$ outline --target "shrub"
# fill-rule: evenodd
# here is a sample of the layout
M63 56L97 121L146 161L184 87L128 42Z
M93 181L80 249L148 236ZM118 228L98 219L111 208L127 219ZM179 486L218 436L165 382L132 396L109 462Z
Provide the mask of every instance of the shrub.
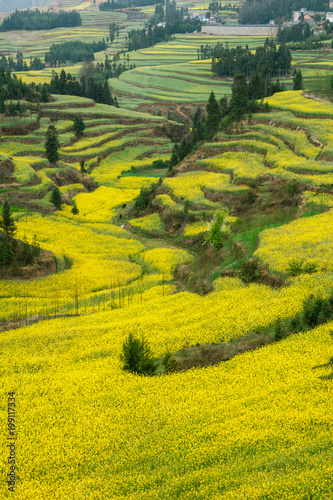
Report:
M156 363L153 357L149 346L144 337L140 338L135 337L131 332L123 344L123 351L120 357L123 366L123 370L142 375L154 375L156 368Z
M247 283L251 283L256 281L260 279L262 274L262 270L260 265L257 259L252 258L245 261L242 265L240 269L239 276L241 279Z
M15 256L15 254L9 241L5 239L4 240L0 240L0 264L4 266L11 264Z
M226 219L227 213L220 210L217 210L214 215L212 222L209 225L209 231L205 237L205 241L209 243L217 249L223 245L223 236L228 234L228 230L226 228Z
M304 301L303 308L303 313L302 317L304 325L308 327L312 328L316 326L318 322L318 318L322 308L324 301L324 299L320 297L316 297L312 294Z
M61 193L58 187L56 186L53 190L51 196L51 201L55 206L59 211L61 208L61 204L62 200L61 197Z
M280 320L279 320L276 322L274 334L274 339L275 341L279 341L286 337L286 333Z
M165 353L162 359L162 366L163 364L165 374L168 374L177 371L178 365L178 364L176 360L173 356L171 352L170 353L169 351Z

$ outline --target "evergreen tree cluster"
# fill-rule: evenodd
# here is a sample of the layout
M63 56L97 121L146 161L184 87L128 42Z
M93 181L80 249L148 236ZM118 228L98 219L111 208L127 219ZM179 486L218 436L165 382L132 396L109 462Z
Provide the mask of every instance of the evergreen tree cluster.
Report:
M303 307L302 312L283 324L280 322L277 323L275 331L275 340L280 340L291 333L295 333L306 330L315 328L315 327L333 320L333 292L331 292L328 298L325 298L311 294L303 303Z
M12 239L16 232L16 225L11 213L10 205L6 199L3 205L0 217L0 229L3 231L4 235L0 234L0 266L8 266L15 263L23 265L30 264L34 257L40 256L40 248L35 235L32 244L29 244L26 237L23 238L23 241L19 248L19 252L14 252Z
M96 42L88 42L76 41L64 42L56 44L52 44L49 51L45 53L45 64L50 64L51 67L59 66L69 61L73 63L81 62L85 60L94 60L94 52L104 51L106 48L106 43L103 37L102 41Z
M117 100L117 98L112 96L110 88L107 81L104 81L104 84L95 81L94 77L87 77L89 78L81 77L80 81L68 73L66 74L65 70L61 70L60 77L54 71L49 87L49 92L51 93L65 95L71 95L85 97L92 99L96 102L106 104L113 106L119 107Z
M108 0L105 2L101 2L99 5L99 10L102 11L112 11L118 9L123 9L133 7L139 7L143 6L154 5L156 2L156 0L110 0L112 1ZM164 0L161 0L160 3L164 3Z
M219 43L213 48L211 56L212 58L212 72L218 76L223 77L231 77L243 72L247 78L257 72L261 72L267 62L270 67L270 72L271 76L279 76L282 74L287 74L290 70L292 57L289 48L283 43L280 45L278 51L275 43L267 38L264 45L257 48L255 54L252 54L247 45L244 49L241 45L231 49L226 45Z
M154 359L148 343L144 337L137 337L131 332L123 343L122 352L120 358L123 370L131 372L140 375L154 375L156 371L156 363Z
M39 70L44 69L45 65L39 57L31 58L29 64L25 61L24 61L22 52L18 51L16 55L16 62L12 57L8 56L8 59L5 55L1 56L0 63L3 67L5 71L22 71Z
M52 12L51 11L43 12L37 10L28 10L17 11L17 10L4 19L0 27L1 32L13 30L48 30L59 27L72 27L81 25L82 23L80 14L76 11L64 12L66 11Z
M50 125L47 130L46 137L45 146L45 150L47 158L50 163L55 163L58 161L59 157L58 148L59 150L60 145L58 137L58 132L55 126L54 125Z
M287 26L283 28L279 27L277 36L277 40L279 43L296 42L301 42L308 39L311 35L311 32L309 24L305 22L293 25L289 27Z
M298 50L305 51L316 50L321 49L324 45L320 39L321 38L313 36L302 42L289 43L287 47L291 50Z
M184 20L180 19L179 21L171 22L167 22L165 26L149 25L148 30L144 29L138 30L131 30L128 34L128 44L127 49L128 51L137 50L155 45L164 41L168 41L171 35L178 33L190 33L201 30L201 23L197 20Z
M10 103L6 109L5 101L11 100L9 99L20 100L24 99L30 102L35 102L42 99L42 94L43 86L36 87L36 84L28 84L24 83L14 75L13 77L9 72L5 72L3 67L0 63L0 113L3 114L7 112L10 114L14 114L23 112L23 110L20 103Z
M294 10L299 10L302 8L306 8L311 11L329 11L329 2L326 0L246 0L242 6L239 15L239 24L265 24L269 23L271 19L275 19L278 24L285 20L290 20Z

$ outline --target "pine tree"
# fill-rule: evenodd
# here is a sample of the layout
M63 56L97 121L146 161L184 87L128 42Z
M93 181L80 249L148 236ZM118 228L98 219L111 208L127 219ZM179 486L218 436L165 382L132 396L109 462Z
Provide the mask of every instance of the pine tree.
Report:
M300 69L298 69L295 74L294 78L293 79L294 83L293 90L303 90L303 80L302 73Z
M81 115L76 115L74 119L73 126L73 130L76 137L78 137L82 136L85 129L85 125L83 121L83 119Z
M123 351L120 357L123 364L123 369L129 371L133 373L149 375L153 375L156 370L156 365L154 360L149 346L146 340L142 337L141 339L134 336L131 332L123 344Z
M212 136L217 130L220 118L220 110L219 105L215 97L215 95L213 91L212 91L209 98L208 102L206 106L207 114L207 119L206 123L207 135Z
M71 214L77 215L79 212L79 210L75 201L74 200L71 211L73 213Z
M58 149L60 147L57 130L54 125L50 125L47 130L46 136L45 149L46 156L48 160L50 163L54 163L58 161L59 157Z
M61 197L61 193L58 187L56 186L53 191L51 197L51 201L55 206L58 210L61 210L61 201L62 203Z
M13 237L16 231L16 226L10 212L10 207L8 202L7 199L4 203L2 210L2 214L0 218L0 228L5 232L7 236L9 236Z
M232 117L237 120L240 120L243 115L246 111L248 102L248 91L246 79L244 74L239 74L234 77L232 88L232 95L230 101L230 106L232 113Z

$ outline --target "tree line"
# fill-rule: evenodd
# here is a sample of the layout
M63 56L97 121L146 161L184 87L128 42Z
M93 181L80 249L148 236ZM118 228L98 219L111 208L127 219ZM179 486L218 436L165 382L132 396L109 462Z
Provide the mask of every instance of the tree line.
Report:
M110 0L105 1L107 2L103 2L99 4L99 10L102 11L112 11L116 9L123 9L131 7L138 7L143 6L154 5L156 2L156 0ZM164 0L163 0L159 3L164 3Z
M152 46L158 43L169 40L171 35L178 33L191 33L202 30L200 21L196 20L186 21L180 20L173 22L168 22L165 26L149 25L148 29L132 30L128 33L128 39L127 50L129 51L136 50Z
M76 41L64 42L57 44L52 44L49 51L45 53L45 63L53 67L59 66L66 63L68 61L75 63L87 60L94 60L94 52L104 51L106 48L106 43L104 37L101 41L95 42L88 42Z
M18 51L16 55L16 60L9 56L8 55L8 60L5 55L1 56L0 63L5 71L21 71L40 70L45 68L45 64L41 60L39 57L31 58L29 64L25 61L24 61L22 52Z
M218 43L211 51L212 63L212 72L216 75L222 77L231 77L243 72L247 78L257 72L261 72L267 62L270 67L270 72L272 76L279 76L282 74L287 74L290 70L292 57L289 49L286 45L282 43L277 51L275 43L267 38L265 42L264 46L257 47L255 54L252 54L247 45L245 48L239 46L230 49L227 44Z
M76 11L64 12L66 11L52 12L49 11L45 12L40 12L38 9L34 10L29 10L19 11L17 10L4 19L0 27L1 32L13 30L48 30L59 27L72 27L82 25L81 15Z
M239 15L239 24L267 24L273 18L278 25L285 20L290 20L293 11L303 8L313 11L329 11L329 2L326 0L246 0L242 6Z
M304 22L305 23L299 23L295 25L289 26L283 28L279 27L277 36L277 40L279 43L296 42L301 42L308 39L311 35L310 27L308 23Z
M112 96L107 80L103 83L96 82L92 76L87 78L83 77L78 80L69 73L66 74L65 70L61 70L60 76L55 72L53 72L52 78L48 88L48 92L63 95L71 95L85 97L92 99L97 103L101 103L119 107L116 96Z
M0 63L0 113L4 114L6 112L5 101L11 99L20 100L24 99L30 102L36 102L42 99L43 86L37 86L34 84L27 84L22 82L22 79L18 79L15 75L12 76L8 71L6 72ZM16 107L16 111L12 107L11 111L15 111L21 112L21 111L17 109L17 104Z

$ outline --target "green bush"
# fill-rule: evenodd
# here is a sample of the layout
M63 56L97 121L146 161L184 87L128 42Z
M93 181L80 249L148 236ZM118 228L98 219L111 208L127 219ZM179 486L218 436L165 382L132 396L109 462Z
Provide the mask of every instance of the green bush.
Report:
M177 371L177 369L178 365L176 360L173 356L171 352L170 353L169 351L165 353L162 359L162 364L164 368L164 373L167 374Z
M240 269L239 276L244 282L249 283L255 282L261 278L262 274L261 266L260 265L257 259L252 258L245 261L244 261Z
M124 341L122 349L123 351L120 357L120 359L123 365L123 370L142 375L154 375L156 370L156 364L147 341L142 337L141 339L134 336L131 332L125 341Z

